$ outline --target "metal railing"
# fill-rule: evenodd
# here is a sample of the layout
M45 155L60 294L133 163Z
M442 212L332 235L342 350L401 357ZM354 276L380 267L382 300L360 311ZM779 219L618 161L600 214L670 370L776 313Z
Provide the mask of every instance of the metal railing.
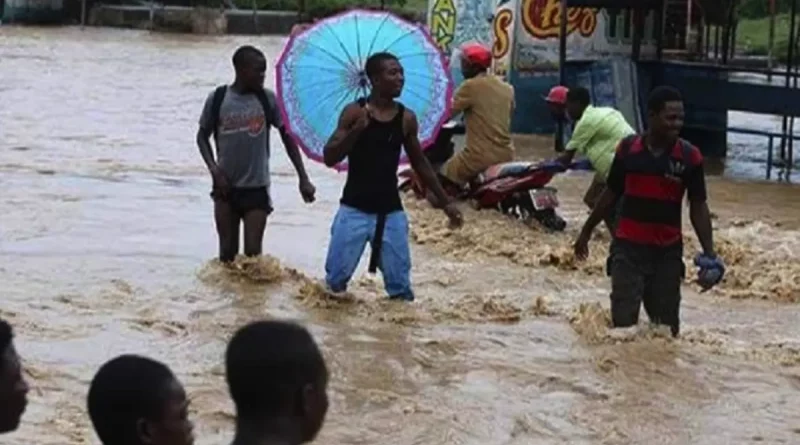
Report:
M766 174L766 180L771 180L774 159L775 139L780 139L783 148L788 145L788 151L783 151L781 155L781 161L785 162L786 177L789 176L793 168L794 157L793 154L793 144L787 144L787 140L800 141L800 136L796 135L737 127L728 127L724 129L700 125L686 125L686 128L709 131L719 132L724 131L730 133L760 136L768 137L767 163Z

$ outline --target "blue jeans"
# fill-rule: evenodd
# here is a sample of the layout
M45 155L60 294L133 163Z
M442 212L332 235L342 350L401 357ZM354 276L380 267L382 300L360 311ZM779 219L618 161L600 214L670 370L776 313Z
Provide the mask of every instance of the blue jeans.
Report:
M367 213L342 204L334 218L331 229L331 237L325 265L326 283L333 292L341 292L345 290L357 267L367 243L372 243L376 229L377 215ZM410 279L411 260L410 256L408 218L403 210L390 213L386 216L386 220L378 266L384 278L385 289L390 298L413 300Z

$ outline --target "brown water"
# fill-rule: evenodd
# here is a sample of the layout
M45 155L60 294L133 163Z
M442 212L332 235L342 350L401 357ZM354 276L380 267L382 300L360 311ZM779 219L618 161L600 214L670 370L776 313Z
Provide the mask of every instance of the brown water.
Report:
M145 353L170 364L191 392L200 445L225 443L230 439L232 409L224 385L222 359L226 339L241 324L260 317L292 317L306 322L323 345L332 369L332 409L318 444L396 444L689 444L799 443L800 439L800 253L800 202L796 186L709 179L719 249L731 267L727 281L717 290L702 295L686 284L683 338L674 342L651 328L620 334L607 331L607 281L603 274L603 242L595 241L589 262L576 265L568 248L585 213L578 200L590 177L576 174L557 179L569 228L566 234L549 235L491 213L466 210L467 226L459 232L448 232L443 216L410 199L407 203L413 224L414 282L420 299L412 306L381 301L380 280L358 275L350 303L330 302L318 290L330 222L344 178L316 165L308 166L320 193L313 207L301 203L293 171L280 147L274 147L274 198L277 210L268 227L266 250L276 258L240 263L237 270L226 270L213 263L215 244L207 177L192 139L203 99L215 85L229 80L231 50L245 42L258 44L274 57L284 41L276 38L203 38L114 30L43 29L0 27L0 247L1 315L14 323L33 390L21 430L2 441L13 444L97 443L84 410L88 382L100 363L119 353ZM524 156L547 156L547 141L532 139L519 141Z

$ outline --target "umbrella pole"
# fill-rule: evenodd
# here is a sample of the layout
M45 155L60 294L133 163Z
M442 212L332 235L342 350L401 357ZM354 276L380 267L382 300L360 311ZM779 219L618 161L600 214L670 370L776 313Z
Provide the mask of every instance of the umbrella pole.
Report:
M566 61L566 42L568 0L561 0L560 3L559 44L559 74L558 72L559 85L565 86L566 81L566 69L565 65ZM555 146L557 152L563 151L564 124L563 119L559 119L557 123L556 139Z

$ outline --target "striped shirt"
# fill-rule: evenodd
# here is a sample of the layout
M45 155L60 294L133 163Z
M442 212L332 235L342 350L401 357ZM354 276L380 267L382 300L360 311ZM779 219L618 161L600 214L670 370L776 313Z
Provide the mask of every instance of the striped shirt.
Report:
M637 134L624 138L619 144L609 174L607 185L611 190L623 198L619 221L615 233L616 238L637 244L662 247L671 246L682 243L682 200L685 193L691 202L704 202L707 198L703 167L703 157L699 150L686 141L679 139L671 149L657 156L645 147L642 137Z

